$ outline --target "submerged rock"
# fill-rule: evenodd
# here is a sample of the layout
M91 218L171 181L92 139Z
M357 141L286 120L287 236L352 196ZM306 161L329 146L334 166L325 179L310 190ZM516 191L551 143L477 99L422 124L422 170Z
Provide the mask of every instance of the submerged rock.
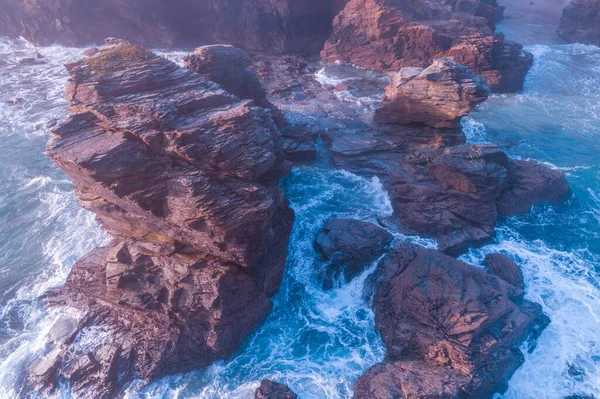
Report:
M368 222L348 219L329 219L315 239L315 247L323 260L330 261L323 277L323 288L331 289L337 276L342 275L347 282L357 276L381 256L393 240L393 235L380 227Z
M570 43L574 42L586 44L591 44L600 46L600 0L573 0L564 8L558 30L558 35Z
M433 64L425 69L417 68L403 68L397 73L392 75L392 83L387 87L382 107L376 110L374 117L375 123L390 124L409 124L413 123L424 124L437 128L457 128L463 116L467 115L476 105L486 100L489 90L484 79L475 75L467 68L448 59L444 58L434 60Z
M499 20L502 10L495 1L443 2L422 1L410 2L399 0L350 0L333 21L333 31L321 54L324 59L330 61L343 60L372 70L396 71L404 67L427 67L436 58L444 56L453 57L456 62L466 66L475 73L484 77L492 91L499 92L517 91L521 89L526 74L532 64L532 55L522 49L521 45L505 40L502 35L495 35L490 25Z
M291 167L282 154L280 138L269 111L237 98L201 75L188 71L140 47L121 42L104 48L72 68L66 94L71 116L51 129L53 135L46 153L72 178L80 205L95 213L102 226L115 238L111 245L93 250L75 264L64 287L49 295L49 303L66 304L82 311L84 315L77 328L77 337L99 327L108 330L108 337L92 348L79 349L78 338L63 348L58 376L70 381L75 394L91 389L100 397L110 397L133 378L147 379L204 367L217 360L229 357L269 312L272 306L268 298L279 290L287 255L287 244L294 216L277 182Z
M260 385L255 392L254 399L296 399L297 395L290 390L286 385L268 380L264 379L266 380L262 380Z
M478 268L461 262L434 250L403 246L391 251L382 262L382 276L373 301L377 327L387 348L385 363L372 367L358 381L355 388L355 398L370 399L400 397L431 398L484 398L505 390L509 379L524 360L518 346L531 335L535 336L549 323L540 306L527 301L512 302L510 294L510 286L505 281Z

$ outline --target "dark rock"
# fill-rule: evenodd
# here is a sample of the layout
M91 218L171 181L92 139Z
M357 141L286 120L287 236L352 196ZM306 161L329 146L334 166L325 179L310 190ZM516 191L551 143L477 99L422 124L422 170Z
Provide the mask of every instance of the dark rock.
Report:
M544 202L549 202L553 204L560 204L570 197L571 191L568 183L564 175L561 171L547 167L536 162L516 160L510 169L504 190L502 195L497 201L499 214L505 216L517 216L530 212L533 205Z
M381 256L393 240L393 235L381 228L371 223L348 219L329 219L316 237L315 246L322 259L330 262L323 278L323 288L331 289L337 276L343 275L345 281L349 281L360 274L367 267Z
M569 42L576 42L586 44L591 44L600 46L600 0L573 0L564 8L560 22L558 31L558 35Z
M484 264L489 272L499 277L516 288L516 291L510 297L518 297L522 296L525 286L524 278L520 267L505 255L498 253L488 254L484 260Z
M133 0L34 0L24 2L20 0L5 0L0 9L0 35L21 36L32 42L44 45L59 43L63 45L84 46L93 43L102 43L105 37L111 35L143 45L158 47L183 46L193 43L225 43L248 49L274 54L291 53L313 54L320 51L331 30L335 0L305 0L300 2L293 0L284 0L274 3L269 0L244 0L233 2L226 0L197 1L179 0L149 0L141 2Z
M498 20L502 12L495 1L470 1L450 2L387 0L351 0L333 21L333 31L321 54L324 59L329 61L342 60L370 69L389 71L397 71L404 67L427 67L437 58L444 56L453 57L456 62L467 67L476 74L484 77L494 92L520 91L526 73L532 65L532 55L522 49L520 45L504 40L503 35L495 35L490 25Z
M489 92L486 82L480 77L475 75L465 67L446 58L434 60L433 64L426 69L416 68L403 68L397 73L392 75L392 83L387 87L382 107L375 112L374 119L375 123L392 124L404 124L419 123L438 128L456 128L460 126L460 120L465 116L478 104L486 100Z
M262 380L260 385L255 392L254 399L296 399L297 395L290 390L286 385L268 380L264 379L266 380Z
M303 126L288 126L279 131L282 138L282 148L286 159L296 162L310 161L315 159L317 154L316 142L317 136L311 129Z
M266 317L272 305L268 298L278 291L286 261L288 240L294 215L277 184L279 178L288 172L291 164L283 158L279 135L269 110L254 106L250 100L240 100L206 78L127 42L119 42L82 61L70 71L70 81L65 93L71 114L65 121L52 127L53 136L46 153L72 178L80 205L95 213L101 224L115 239L108 246L95 249L75 263L64 287L48 295L48 303L77 308L85 315L75 330L78 335L102 327L109 335L81 353L67 338L61 346L54 345L62 359L55 376L70 382L74 394L92 390L97 398L113 398L125 384L134 379L145 380L205 367L217 360L228 358ZM72 336L66 322L56 327L56 337Z
M410 155L403 164L402 170L392 174L385 183L394 209L394 216L398 224L411 232L433 236L438 240L441 250L450 254L457 255L465 251L469 246L482 244L493 238L497 215L495 200L500 196L509 163L508 157L495 145L464 145L447 148L443 150L427 150Z
M549 323L540 306L526 301L512 302L510 298L510 287L505 281L480 269L456 260L437 251L403 246L391 251L382 262L381 279L373 301L377 328L387 348L386 362L371 368L357 381L354 397L372 399L393 397L446 398L484 398L505 390L509 379L524 360L518 346L531 335L536 335Z

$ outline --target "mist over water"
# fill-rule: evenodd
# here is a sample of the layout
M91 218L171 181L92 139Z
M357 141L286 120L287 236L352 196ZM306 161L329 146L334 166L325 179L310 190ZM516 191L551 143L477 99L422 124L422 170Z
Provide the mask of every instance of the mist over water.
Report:
M515 1L506 1L508 18L498 26L511 39L524 42L536 58L522 94L494 95L462 122L470 142L495 142L514 158L534 159L564 171L575 195L563 206L540 205L525 217L499 219L497 241L460 257L465 261L479 266L487 253L503 252L522 266L527 286L527 299L539 302L552 321L533 348L523 348L527 360L511 379L507 393L499 397L510 399L560 399L571 394L600 394L600 188L600 47L562 44L554 34L557 13L538 13ZM354 382L367 368L383 359L385 349L374 327L373 313L361 293L374 265L350 283L339 281L336 289L323 291L316 276L324 266L313 248L313 238L329 217L344 217L372 221L392 213L385 190L377 179L368 179L330 168L326 151L320 150L317 162L297 167L280 183L297 215L289 247L289 259L280 293L275 296L273 312L230 360L217 363L205 370L163 378L146 386L135 382L127 391L127 398L250 398L262 378L287 383L302 399L351 398ZM37 49L44 57L45 64L19 65L18 60L36 50L26 42L0 39L0 134L4 150L0 162L0 324L0 398L19 398L23 373L29 362L44 351L44 337L58 313L74 311L60 308L48 313L42 309L40 298L48 289L62 285L74 260L106 239L92 215L77 206L69 179L42 154L49 136L44 122L67 114L62 93L68 76L61 64L78 58L81 50L56 47ZM318 72L317 79L324 82L359 80L362 72L335 65ZM81 337L81 345L94 345L107 337L106 331L89 331ZM373 107L372 93L366 90L364 98L341 98L353 107ZM160 52L177 63L184 51ZM398 236L430 247L434 243L419 238ZM14 97L22 99L15 105L3 102ZM364 74L366 80L380 79L379 75ZM555 7L563 0L545 0ZM69 397L65 389L58 397Z

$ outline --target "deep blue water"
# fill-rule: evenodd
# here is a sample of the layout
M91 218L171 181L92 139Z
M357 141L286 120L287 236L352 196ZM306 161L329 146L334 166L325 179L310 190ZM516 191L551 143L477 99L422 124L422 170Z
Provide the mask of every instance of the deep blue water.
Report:
M521 94L493 96L463 122L470 142L492 142L504 146L512 157L538 160L565 172L573 190L573 198L562 206L537 206L529 216L499 220L497 242L461 257L477 266L488 252L501 251L522 264L527 283L527 298L542 304L552 321L511 381L509 391L502 397L514 399L559 399L574 392L600 395L600 97L600 47L564 44L553 34L558 15L551 10L525 9L518 1L508 1L507 18L499 27L510 38L524 42L535 55L535 63ZM298 216L290 244L290 256L281 291L274 299L274 311L233 358L202 371L164 378L143 388L131 386L128 398L248 398L263 377L287 383L303 398L350 398L355 379L371 365L382 360L385 351L373 324L373 315L362 295L363 284L373 267L359 278L329 292L321 290L315 276L321 266L311 243L317 231L329 217L349 217L372 221L392 212L381 183L329 168L325 150L313 165L297 166L282 184ZM37 49L46 57L47 65L21 66L16 61L34 49L27 42L0 40L0 136L3 148L0 164L0 398L18 398L24 368L44 346L44 335L59 311L49 315L39 308L39 296L48 288L62 284L74 260L106 239L91 214L77 207L69 180L43 154L48 136L44 121L66 115L62 93L67 75L61 64L77 57L81 50L56 47ZM107 338L101 329L87 337L86 345ZM583 376L573 377L566 372L571 365L583 370ZM3 103L14 96L24 99L18 106ZM177 61L181 52L164 54ZM430 241L411 238L424 245L434 245ZM563 0L544 0L556 6ZM367 106L373 101L358 102Z

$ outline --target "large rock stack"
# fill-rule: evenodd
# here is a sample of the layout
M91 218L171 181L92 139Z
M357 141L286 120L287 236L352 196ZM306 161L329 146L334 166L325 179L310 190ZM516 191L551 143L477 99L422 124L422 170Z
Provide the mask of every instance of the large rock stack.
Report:
M525 75L532 65L532 55L522 49L520 45L506 40L500 35L495 35L491 26L502 16L502 9L493 1L416 1L394 0L350 0L333 21L333 32L321 53L324 59L332 61L339 60L347 61L365 68L386 71L396 71L404 67L427 67L437 58L444 56L453 57L455 61L466 66L475 73L484 77L493 91L500 92L517 91L521 89Z
M573 0L563 11L558 31L559 36L569 42L576 42L586 44L591 44L600 46L600 0Z
M82 316L70 321L66 340L54 344L50 354L31 368L30 379L36 386L51 389L57 378L69 380L75 393L94 392L97 397L111 397L125 383L133 378L145 379L200 368L231 355L272 309L268 297L278 292L286 260L287 244L294 216L281 190L275 186L291 165L283 157L280 140L270 111L238 98L202 76L186 70L142 48L125 42L102 49L99 53L72 66L66 94L71 114L65 121L52 128L53 137L48 145L48 155L72 178L80 205L93 212L114 240L107 246L93 250L75 264L64 288L50 294L49 301L72 306L80 311ZM90 346L80 342L99 328L108 333ZM64 321L55 328L64 329Z

